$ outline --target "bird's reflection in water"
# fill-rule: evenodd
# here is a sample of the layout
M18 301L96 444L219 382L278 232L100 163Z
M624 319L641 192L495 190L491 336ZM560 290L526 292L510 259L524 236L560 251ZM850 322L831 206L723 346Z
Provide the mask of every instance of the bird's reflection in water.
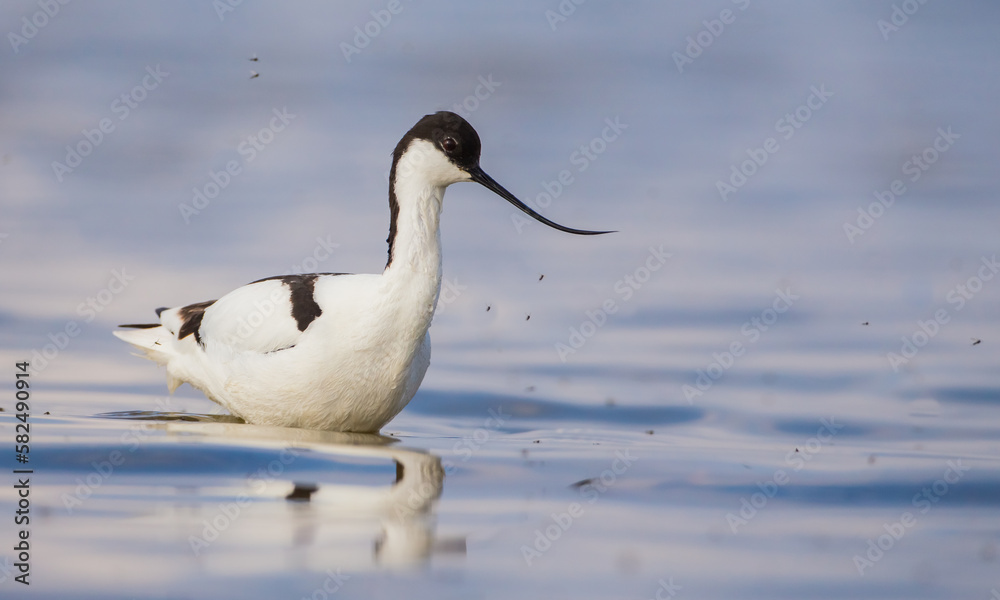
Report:
M254 497L259 500L282 500L287 503L289 520L284 523L274 521L273 526L291 526L291 546L308 555L333 540L356 538L358 524L379 522L379 530L372 540L374 563L387 568L407 568L426 564L433 554L465 555L465 538L438 540L435 535L434 505L442 493L445 475L440 458L423 451L402 447L397 439L375 434L343 433L250 425L208 415L134 412L100 415L106 417L159 421L155 427L165 429L168 438L177 437L189 442L200 437L199 442L265 450L270 449L317 459L328 458L332 461L395 464L395 479L384 486L336 483L337 471L316 474L320 481L305 480L289 474L255 482L259 487ZM323 562L321 557L299 556L303 563Z

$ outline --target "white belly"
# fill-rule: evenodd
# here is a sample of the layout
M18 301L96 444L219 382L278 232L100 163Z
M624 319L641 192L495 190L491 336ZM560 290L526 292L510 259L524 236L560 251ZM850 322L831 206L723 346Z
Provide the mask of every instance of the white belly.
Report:
M327 361L307 343L269 355L239 359L229 367L230 373L220 393L211 396L239 416L252 423L326 430L372 432L377 431L403 409L413 397L422 381L430 362L430 336L426 333L423 342L412 352L352 351L342 348L329 352Z
M380 275L348 275L318 279L314 296L323 313L294 337L286 332L292 326L287 308L279 307L262 320L259 300L220 298L217 313L206 312L203 329L204 348L195 348L168 366L172 376L193 384L230 411L251 423L330 430L371 432L377 431L405 407L418 389L430 362L430 340L427 332L437 295L418 288L419 298ZM277 349L263 352L253 346L274 338L290 340ZM258 323L258 327L240 332L241 338L234 337L233 323ZM215 316L230 329L224 330L211 319ZM256 284L265 292L268 285ZM262 291L251 296L262 297Z

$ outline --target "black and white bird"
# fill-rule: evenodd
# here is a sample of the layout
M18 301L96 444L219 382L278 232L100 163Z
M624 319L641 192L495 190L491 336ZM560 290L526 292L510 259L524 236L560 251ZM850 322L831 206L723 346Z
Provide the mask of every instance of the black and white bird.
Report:
M564 232L587 235L611 232L572 229L553 222L536 213L490 177L479 166L481 142L475 129L456 113L442 112L425 116L403 136L393 152L389 188L390 222L387 265L381 274L323 273L270 277L242 286L217 300L158 310L159 324L122 325L116 336L143 351L144 356L166 367L169 391L186 382L249 423L339 431L376 432L400 412L414 396L428 368L430 357L429 329L440 293L442 269L439 223L445 189L453 183L468 181L480 183L538 221Z

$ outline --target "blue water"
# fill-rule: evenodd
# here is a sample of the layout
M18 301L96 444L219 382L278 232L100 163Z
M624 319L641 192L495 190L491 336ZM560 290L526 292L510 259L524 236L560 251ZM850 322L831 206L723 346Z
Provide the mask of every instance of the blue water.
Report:
M554 3L453 4L396 3L241 3L228 12L202 2L68 4L49 17L37 2L12 1L0 7L0 99L0 269L0 352L11 381L0 401L0 462L0 597L21 598L571 598L1000 598L1000 278L996 278L1000 216L997 9L992 3L710 1L619 5ZM481 133L484 170L540 211L566 226L620 231L600 238L575 238L514 218L513 208L475 185L449 188L442 225L446 280L434 326L432 367L414 401L376 437L261 428L234 422L188 386L168 398L162 372L109 335L117 323L150 320L154 308L211 299L253 279L295 271L376 272L384 265L389 151L423 113L458 109ZM31 360L31 586L17 584L14 370L18 360Z

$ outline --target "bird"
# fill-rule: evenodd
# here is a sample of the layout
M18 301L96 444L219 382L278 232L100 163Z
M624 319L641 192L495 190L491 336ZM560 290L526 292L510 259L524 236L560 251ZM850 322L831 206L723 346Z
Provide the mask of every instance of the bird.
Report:
M422 117L401 139L393 151L389 182L390 219L387 262L381 274L312 273L266 277L238 288L216 300L156 310L160 322L124 325L112 333L142 352L137 355L165 366L169 392L186 382L236 416L251 424L350 432L375 433L399 413L414 396L428 369L431 351L429 330L442 285L442 254L439 223L446 187L459 182L474 182L484 186L532 218L554 229L577 235L599 235L613 232L567 228L538 214L488 175L480 166L481 140L474 127L458 114L442 111Z

